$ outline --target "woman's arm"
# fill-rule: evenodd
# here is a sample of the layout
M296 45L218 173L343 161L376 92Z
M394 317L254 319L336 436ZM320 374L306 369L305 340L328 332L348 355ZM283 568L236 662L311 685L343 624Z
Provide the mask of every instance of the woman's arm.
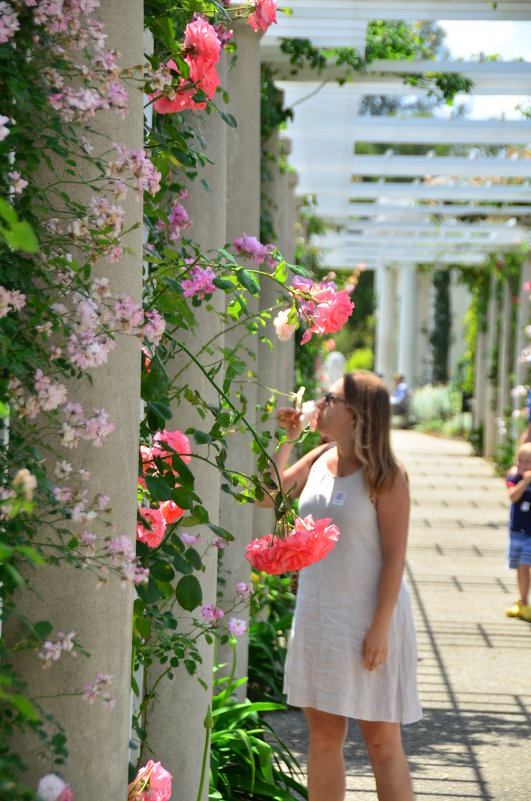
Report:
M410 502L408 482L403 468L400 467L391 487L380 492L377 499L377 513L383 557L383 562L379 585L377 603L372 623L363 641L362 652L365 668L371 671L386 660L388 648L388 629L401 586L405 563L409 522Z
M287 440L281 444L274 457L274 461L281 478L283 490L289 493L292 498L298 498L306 482L312 465L320 452L327 448L327 444L321 445L313 449L288 468L287 464L293 447L293 440L297 439L302 429L300 420L301 414L297 409L280 408L277 413L277 420L286 430ZM274 506L274 499L276 490L266 490L266 494L263 500L256 502L259 507L270 508ZM272 478L275 479L275 475L272 471Z

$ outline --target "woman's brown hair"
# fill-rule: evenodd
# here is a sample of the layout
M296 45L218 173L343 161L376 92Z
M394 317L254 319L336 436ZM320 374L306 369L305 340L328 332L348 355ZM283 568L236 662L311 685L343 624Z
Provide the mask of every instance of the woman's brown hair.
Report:
M383 488L392 484L398 471L397 461L392 451L390 442L391 412L389 393L383 381L376 374L359 372L344 375L344 398L355 413L353 436L355 454L362 464L364 471L364 478L367 482L371 492L377 492Z

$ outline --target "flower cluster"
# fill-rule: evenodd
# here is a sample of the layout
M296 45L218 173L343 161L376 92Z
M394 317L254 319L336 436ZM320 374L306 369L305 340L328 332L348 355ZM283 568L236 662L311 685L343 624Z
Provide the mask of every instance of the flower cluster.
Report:
M174 200L171 210L168 216L168 223L158 219L157 226L157 231L166 233L170 242L175 242L181 240L182 232L191 226L191 222L188 214L186 210L178 200Z
M116 705L116 701L112 699L108 689L112 683L114 677L113 674L109 674L98 672L97 671L93 685L89 682L84 684L82 696L82 700L88 701L89 704L93 704L96 699L101 696L103 704L110 710L114 709Z
M246 547L246 558L255 568L271 575L300 570L324 558L337 543L340 533L330 517L315 521L311 514L302 519L296 518L294 529L283 539L272 534L253 540Z
M256 33L259 29L265 33L272 23L276 23L277 0L255 0L255 10L249 16L247 21Z
M132 181L140 198L145 190L150 196L155 196L160 190L161 173L156 170L145 149L139 151L129 148L123 143L114 144L118 157L109 163L106 170L107 187L118 197L123 197L127 191L128 182Z
M73 658L77 658L77 653L74 649L74 639L76 632L72 631L67 634L60 632L57 633L55 642L51 640L46 640L41 647L37 655L39 659L43 660L43 668L46 669L50 667L52 663L58 661L63 653L70 653Z
M164 89L164 94L156 93L152 96L154 100L154 107L157 112L163 114L180 112L186 109L200 110L206 108L206 102L195 102L194 98L198 89L211 99L220 83L216 68L220 55L221 43L215 28L205 19L199 15L195 15L193 21L186 26L183 46L185 55L184 60L188 66L188 78L180 77L177 65L174 60L169 60L165 66L179 75L178 85L174 88Z
M1 286L0 287L0 319L12 311L19 311L26 305L26 296L17 290L8 290Z
M263 245L256 237L245 234L234 240L233 244L237 253L247 258L251 261L257 264L261 264L267 262L268 266L272 268L275 263L272 257L275 248L273 244Z
M338 291L336 285L331 282L324 281L317 283L311 279L295 275L292 285L299 304L300 316L307 321L308 326L301 341L303 345L311 339L312 334L325 334L339 331L352 313L354 306L346 290Z
M164 769L161 763L149 760L145 767L141 768L133 781L128 788L128 801L169 801L171 794L172 775L168 771Z
M123 535L112 539L105 541L104 550L107 557L106 562L120 574L125 582L130 582L136 585L148 583L149 575L149 570L138 565L135 548L129 537ZM90 546L94 540L93 536L87 532L83 532L84 536L84 542Z
M181 283L184 297L197 297L201 299L211 294L215 291L216 287L213 282L216 276L212 268L208 265L204 267L197 265L193 265L188 272L189 278L182 280Z

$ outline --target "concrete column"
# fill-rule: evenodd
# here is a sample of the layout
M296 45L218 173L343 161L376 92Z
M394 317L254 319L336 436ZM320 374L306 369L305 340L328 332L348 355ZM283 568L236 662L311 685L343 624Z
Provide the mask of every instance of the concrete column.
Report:
M510 353L511 327L513 307L510 284L506 279L503 284L503 310L501 324L501 333L498 356L498 383L497 406L497 417L502 420L508 412L510 404L510 392L509 375ZM504 442L506 437L506 433L502 433L504 429L498 426L498 443Z
M260 215L260 37L240 19L233 27L238 49L237 63L228 73L229 112L238 120L238 127L227 131L227 179L226 236L229 243L244 232L259 237ZM236 582L250 580L250 566L245 557L245 547L253 537L253 508L252 504L240 505L223 492L220 503L220 523L235 535L235 541L221 553L220 573L226 583L219 588L220 594L231 596ZM255 457L251 450L249 437L233 434L227 441L229 467L251 474L255 469ZM255 422L255 410L257 396L256 385L245 380L240 389L247 400L247 416L251 423ZM247 676L248 638L243 636L238 639L237 654L237 677ZM230 663L233 657L232 650L228 645L218 648L218 662ZM235 347L242 337L243 329L237 329L226 337L226 347ZM249 348L256 351L257 341L249 338ZM257 363L249 357L249 369L256 370ZM234 381L232 393L234 398L237 382ZM251 312L257 308L257 304L250 304ZM245 695L245 687L241 687L240 694ZM246 357L245 351L241 350L242 357Z
M398 372L405 376L407 383L413 386L417 383L417 360L416 356L417 320L416 314L417 306L416 300L417 290L417 279L416 266L402 268L400 275L400 297L399 332Z
M497 383L492 380L492 373L496 366L494 359L494 352L497 340L498 307L497 292L497 277L494 273L491 278L487 321L486 364L486 395L485 444L484 455L491 458L494 454L496 439L496 398Z
M528 365L520 361L520 354L528 342L525 332L525 327L528 325L530 317L530 304L529 300L530 292L524 289L524 285L531 281L531 259L527 259L521 268L516 334L514 358L515 387L527 384L528 369ZM518 420L514 418L511 433L513 438L517 439L522 426L518 424ZM513 410L516 411L520 408L521 403L517 397L513 397Z
M474 409L473 424L475 429L481 424L485 425L486 419L486 334L482 331L478 333L476 344L474 371Z
M76 631L76 637L90 653L90 660L82 657L73 662L66 654L46 672L33 650L15 654L15 665L21 679L27 682L29 693L41 698L45 712L52 714L64 727L69 754L67 764L59 769L72 788L76 801L91 801L95 798L125 800L127 795L130 718L130 682L133 587L122 588L120 578L113 576L100 589L94 572L77 570L64 565L37 569L31 577L32 594L22 590L17 600L18 611L32 620L49 620L57 631ZM76 471L83 467L91 473L90 494L109 494L118 536L126 536L135 544L140 378L140 356L138 338L119 334L107 364L92 371L92 382L73 380L67 383L69 400L82 403L88 415L96 407L108 411L116 429L101 449L85 442L63 454ZM122 239L127 248L123 257L114 265L103 259L93 267L92 277L109 277L113 293L125 293L140 303L142 284L142 206L131 191L122 204L125 210L124 230L137 227ZM135 0L102 0L99 12L107 37L106 48L114 48L124 55L119 61L122 66L138 65L143 59L143 6ZM141 150L143 141L142 92L128 85L128 117L124 120L114 112L98 113L90 126L94 154L108 152L110 142L123 142L130 148ZM14 743L29 767L22 780L30 786L53 768L41 755L42 741ZM94 684L96 671L114 675L110 691L117 707L110 712L98 698L92 705L71 694L82 692L85 683ZM93 192L71 187L67 187L70 195L82 203L88 203ZM90 531L102 539L109 535L109 527L96 520L91 522ZM77 177L94 178L94 172L82 174L80 169ZM60 442L49 441L51 446L60 451Z
M202 661L195 676L191 677L183 666L174 672L174 679L163 679L157 689L157 698L148 714L147 727L149 745L155 756L174 777L172 799L196 799L198 790L205 736L203 721L211 700L213 668L213 646L202 639L198 643ZM186 234L206 253L226 243L226 230L224 209L226 194L226 124L218 114L203 115L190 113L188 121L195 126L206 144L204 151L212 163L207 163L198 177L205 180L211 188L207 192L198 179L190 186L191 198L184 202L193 225ZM193 310L197 325L193 332L181 331L177 335L196 355L221 327L215 312L222 313L226 297L220 292L215 292L209 304L215 309L207 312L204 305ZM195 489L214 524L219 520L220 473L206 463L192 458L190 466L195 476ZM168 426L185 431L189 426L204 429L213 425L213 418L202 421L195 408L183 400L172 404L173 417ZM179 384L188 386L208 402L217 403L218 396L209 381L196 366L192 365L179 375ZM197 575L202 587L204 603L215 603L217 584L217 552L214 548L204 560L205 572ZM170 379L190 362L186 354L178 354L167 370ZM189 619L200 617L197 609L190 614L180 610L180 630L185 630ZM193 528L193 534L201 534L205 545L214 536L207 526ZM223 57L217 66L222 86L226 84L226 62ZM156 668L148 671L146 684L149 690L161 672ZM208 450L192 444L192 452L206 456ZM223 347L223 335L211 345L215 349ZM212 357L207 355L203 360L210 364ZM203 798L208 797L208 779ZM206 686L199 684L198 677Z
M284 259L289 263L293 263L295 259L295 227L297 219L297 202L295 196L295 191L298 181L297 173L287 171L280 175L280 188L278 222L278 243ZM279 367L277 381L277 389L287 393L293 391L295 378L294 372L295 338L286 343L279 343L278 354ZM291 152L292 146L291 140L283 137L280 142L281 153L286 159Z
M396 329L395 325L396 293L396 275L395 271L382 265L377 271L377 300L376 323L376 347L375 368L376 372L382 375L389 389L393 383L392 378L396 368L395 355L395 337Z
M467 287L463 284L459 284L457 279L458 275L456 270L452 270L451 274L450 297L451 331L451 342L449 354L449 377L451 381L457 370L459 362L466 350L465 334L466 326L466 317L471 301L470 293Z
M430 318L430 297L431 277L430 273L420 271L417 275L417 292L416 315L417 319L416 346L417 361L416 376L416 385L421 386L429 382L430 353L429 342Z

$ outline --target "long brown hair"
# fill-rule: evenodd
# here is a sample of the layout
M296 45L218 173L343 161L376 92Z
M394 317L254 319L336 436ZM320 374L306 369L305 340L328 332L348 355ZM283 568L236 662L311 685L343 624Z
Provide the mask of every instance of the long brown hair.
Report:
M355 456L361 461L364 471L364 478L367 482L371 491L377 492L383 488L392 484L398 471L397 462L390 445L391 411L389 393L383 381L376 374L361 372L344 375L344 391L345 399L355 414L353 434Z

